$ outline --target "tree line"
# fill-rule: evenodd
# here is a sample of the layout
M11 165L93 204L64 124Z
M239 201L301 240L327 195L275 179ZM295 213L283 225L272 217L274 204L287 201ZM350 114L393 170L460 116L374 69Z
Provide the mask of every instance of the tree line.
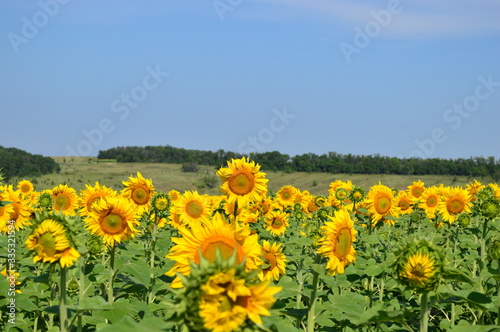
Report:
M31 154L25 151L15 148L6 148L0 145L0 171L7 181L9 178L16 177L39 176L41 175L60 171L60 166L54 159L37 154Z
M450 175L476 177L491 177L497 182L500 178L500 161L492 157L476 157L452 159L432 158L427 159L417 158L399 158L376 155L363 155L341 154L335 152L319 155L308 153L291 157L276 151L271 152L252 153L248 156L254 161L260 164L263 170L272 171L297 172L318 172L356 174L390 174L413 175ZM232 158L242 158L241 154L229 151L220 150L214 151L191 150L168 146L151 146L139 147L135 146L117 147L99 151L97 159L115 159L119 162L144 162L167 163L196 163L200 165L211 165L217 167L223 166Z

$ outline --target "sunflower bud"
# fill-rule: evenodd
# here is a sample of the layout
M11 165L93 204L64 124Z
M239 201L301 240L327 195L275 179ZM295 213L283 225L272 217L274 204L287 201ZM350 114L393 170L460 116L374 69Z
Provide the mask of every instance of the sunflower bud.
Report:
M41 208L46 209L51 209L53 203L53 199L50 193L48 192L43 192L39 195L38 200L38 204Z
M349 197L351 201L355 203L359 203L364 200L366 193L364 189L360 187L355 186L351 191Z
M471 219L471 215L467 213L462 213L464 214L459 215L458 219L457 219L460 225L464 227L467 227L470 223Z
M500 239L498 236L490 245L488 250L488 254L491 259L494 260L500 260Z
M434 244L422 239L423 240L409 242L401 249L396 254L396 260L395 267L398 280L408 287L420 292L426 292L437 288L443 276L443 270L444 256Z
M500 214L500 204L497 200L493 199L492 199L485 201L480 205L480 209L481 213L485 218L489 219L493 219L497 218Z

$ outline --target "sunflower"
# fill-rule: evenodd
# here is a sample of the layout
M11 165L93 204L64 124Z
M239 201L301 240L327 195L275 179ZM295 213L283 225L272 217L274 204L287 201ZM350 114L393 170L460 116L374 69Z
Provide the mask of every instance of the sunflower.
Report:
M435 245L424 240L413 240L412 242L408 242L404 247L396 252L396 258L395 265L397 275L400 281L410 288L420 291L428 291L436 287L441 280L443 269L444 256Z
M212 211L209 207L209 203L205 197L199 195L197 191L186 191L175 203L175 209L174 207L175 214L179 214L179 219L182 224L187 225L199 224L207 221Z
M399 209L394 199L393 193L391 189L384 185L380 183L371 187L368 193L365 201L366 203L366 207L371 215L372 221L374 225L379 221L383 219L387 223L392 225L393 221L384 218L388 216L398 217L399 213Z
M280 236L284 234L286 230L289 225L288 219L288 215L285 213L280 211L276 211L272 210L265 218L265 221L267 225L266 230L270 232L274 236Z
M9 230L8 229L7 222L12 221L9 225L14 225L16 230L24 229L27 226L31 225L31 214L33 211L29 199L21 195L19 191L14 191L11 184L0 189L4 191L2 200L12 202L7 205L0 208L0 232L5 233Z
M54 219L49 218L44 220L34 228L33 233L28 238L25 243L28 249L36 252L33 261L35 262L40 261L52 263L59 261L61 267L70 267L80 256L79 252L73 248L68 238L65 227L59 222Z
M395 199L396 204L400 210L401 215L404 215L409 214L413 212L412 200L407 191L400 191L398 195Z
M23 196L28 196L34 191L34 187L32 183L30 181L26 180L23 180L19 182L17 186L18 190L20 191Z
M294 205L295 201L295 199L298 193L298 189L293 186L289 185L287 185L282 187L277 191L276 196L276 200L284 207L288 207Z
M85 185L85 189L81 191L79 203L82 209L78 212L83 216L89 216L92 212L92 205L96 202L101 199L105 199L109 197L117 196L117 192L114 190L103 185L100 185L97 181L93 187L87 184Z
M258 211L256 212L252 212L248 209L243 209L242 213L239 215L238 216L238 220L245 224L251 223L254 224L258 222L260 218L260 215Z
M479 181L475 180L467 184L466 187L469 192L469 193L471 196L471 201L472 201L476 200L476 196L475 198L476 193L480 191L481 189L485 187L485 186L480 183Z
M115 196L99 200L93 204L93 211L85 220L87 228L91 234L95 234L101 237L108 246L112 246L125 240L135 237L139 232L135 227L139 224L136 213L136 205L126 198L121 196Z
M355 242L357 232L354 228L354 223L346 210L340 210L335 212L333 217L328 216L331 221L327 222L321 228L323 235L320 241L320 247L316 252L329 259L326 267L330 275L340 274L344 273L345 266L355 262L355 258L356 252L353 246L353 242Z
M408 188L410 195L414 200L418 200L423 193L425 189L425 184L420 180L412 182L412 185L409 185Z
M287 260L285 256L282 252L281 244L276 242L270 243L269 241L263 240L262 250L264 263L266 266L262 268L259 272L259 278L262 280L279 280L280 276L285 274L285 264Z
M424 210L427 218L431 219L434 218L437 211L440 200L440 196L438 187L433 186L425 189L420 199L420 204L419 202L418 207Z
M145 212L149 212L150 205L150 201L154 193L154 187L152 181L149 179L145 179L140 172L137 172L137 177L130 176L127 181L121 181L125 187L121 190L121 195L128 198L132 200L137 207L137 211L138 215L142 215Z
M157 217L162 218L166 218L169 214L171 202L168 194L162 193L156 193L153 197L151 201L151 206L153 211L156 215Z
M76 215L76 210L78 207L78 196L74 188L72 188L62 184L57 186L50 190L50 193L53 199L52 209L57 212L61 211L65 215Z
M269 281L264 281L257 284L249 285L245 279L239 278L235 274L235 269L231 269L226 272L221 272L209 278L206 284L200 288L204 293L200 305L200 315L204 321L204 327L209 330L222 332L238 330L244 323L247 317L255 324L262 324L262 320L261 316L270 316L269 310L275 301L274 295L280 291L281 287L269 286Z
M331 183L330 182L330 187L328 191L330 195L330 202L332 206L339 207L343 204L345 199L349 198L349 194L354 187L351 181L349 180L346 182L339 180L337 180Z
M247 270L254 270L263 262L260 258L261 254L261 248L258 242L258 235L254 234L250 235L249 227L241 227L236 223L229 224L221 214L217 213L206 222L200 224L196 223L192 223L191 228L182 227L178 229L181 237L171 239L175 244L166 257L176 262L172 269L165 274L172 276L177 272L183 275L190 275L190 269L189 262L191 261L197 264L200 262L200 254L211 262L215 260L217 251L220 251L223 258L228 259L236 250L236 262L241 263L245 258L245 266ZM170 287L179 288L182 284L180 278L176 277Z
M455 187L447 190L443 195L441 200L438 204L438 208L436 208L446 222L453 223L461 213L470 213L472 204L471 201L471 196L467 190L459 187Z
M260 165L244 157L240 159L233 159L227 162L227 167L220 168L216 173L223 183L221 186L222 191L228 196L228 201L231 203L236 202L240 206L245 206L248 202L261 200L267 193L267 187L266 185L268 181L265 177L266 173L260 172Z

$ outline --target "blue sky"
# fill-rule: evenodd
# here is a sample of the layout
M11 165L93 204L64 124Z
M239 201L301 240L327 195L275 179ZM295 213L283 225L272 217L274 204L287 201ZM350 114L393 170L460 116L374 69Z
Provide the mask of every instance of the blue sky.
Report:
M322 154L332 151L344 154L434 158L500 157L500 2L492 0L385 1L285 0L134 1L56 0L24 1L2 0L0 6L0 106L3 126L0 132L0 145L49 156L96 155L99 150L120 146L169 145L188 149L213 150L221 149L243 153L273 151L294 155L308 153Z

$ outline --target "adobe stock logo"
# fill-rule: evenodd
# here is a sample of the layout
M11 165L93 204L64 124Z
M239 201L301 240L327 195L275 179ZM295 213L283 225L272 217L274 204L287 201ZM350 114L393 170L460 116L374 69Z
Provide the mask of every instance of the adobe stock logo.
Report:
M20 19L23 23L20 34L10 32L6 35L12 48L16 54L20 52L20 46L28 44L30 40L36 37L40 30L47 25L50 19L55 17L60 11L60 5L65 5L71 1L69 0L51 0L43 1L44 0L38 2L40 9L34 13L29 20L25 15Z
M122 93L120 97L113 100L110 107L112 113L119 114L118 118L123 121L130 115L131 110L135 109L146 99L150 92L159 87L164 80L171 73L161 71L160 66L156 65L155 70L149 66L145 67L147 74L144 75L141 83L131 88L129 93ZM101 119L96 127L89 130L83 129L81 133L86 138L80 140L74 148L69 145L66 146L67 156L91 156L95 148L103 142L105 134L111 134L115 129L115 121L108 117Z
M377 37L382 31L385 28L392 22L394 16L402 12L403 8L399 0L389 0L386 9L382 9L378 11L370 11L370 15L373 19L365 23L363 30L357 26L353 27L355 33L352 44L345 42L341 42L339 45L341 52L348 63L352 63L352 58L354 54L360 54L362 50L369 46L373 38Z
M442 116L445 123L450 123L453 130L458 130L462 125L464 119L468 119L473 113L479 109L481 102L489 99L500 85L500 81L494 81L491 73L487 78L480 76L477 78L479 82L476 86L473 93L467 96L459 103L454 103L451 108L446 109ZM415 138L414 142L418 148L412 151L409 156L411 158L424 158L432 156L436 150L437 145L445 142L449 138L446 134L446 130L442 128L434 128L431 133L430 137L420 140Z
M264 150L264 148L274 140L276 134L282 132L290 123L290 121L296 118L296 115L287 112L286 106L280 111L274 108L272 111L274 115L269 121L268 126L261 128L255 136L253 135L248 136L246 140L245 140L239 144L237 149L240 154L245 155L256 152L260 152Z

